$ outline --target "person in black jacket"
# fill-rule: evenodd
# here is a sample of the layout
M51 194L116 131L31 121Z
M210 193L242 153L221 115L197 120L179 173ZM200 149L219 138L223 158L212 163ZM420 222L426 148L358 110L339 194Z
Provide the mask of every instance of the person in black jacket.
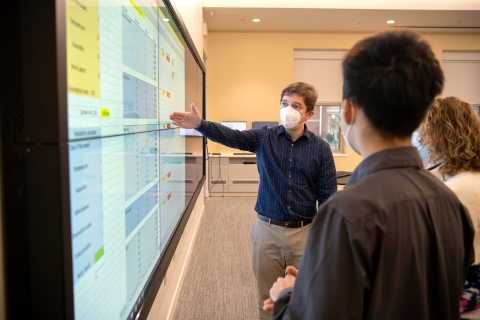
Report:
M396 30L381 33L361 40L348 52L342 63L344 80L341 116L341 127L345 142L364 158L350 178L345 190L337 193L321 206L313 222L299 269L288 267L286 277L277 279L270 291L270 299L265 300L264 310L273 311L273 319L422 319L459 319L459 300L468 268L473 258L472 251L473 229L468 213L453 192L424 168L417 150L411 146L411 136L424 117L435 96L441 93L443 85L443 73L429 45L416 33L406 30Z

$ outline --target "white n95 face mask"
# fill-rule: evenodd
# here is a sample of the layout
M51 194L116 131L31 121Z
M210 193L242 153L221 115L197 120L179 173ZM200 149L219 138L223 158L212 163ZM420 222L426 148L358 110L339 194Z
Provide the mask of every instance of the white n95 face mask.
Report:
M292 129L299 124L300 121L302 116L299 111L295 110L293 107L289 106L288 107L284 107L280 109L280 116L283 126L287 129Z

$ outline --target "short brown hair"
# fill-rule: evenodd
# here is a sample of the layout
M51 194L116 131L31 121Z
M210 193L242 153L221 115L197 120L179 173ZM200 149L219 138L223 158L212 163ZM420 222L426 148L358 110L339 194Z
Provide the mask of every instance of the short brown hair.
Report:
M428 147L430 160L433 163L442 163L439 168L440 173L444 176L445 181L445 175L452 176L462 171L475 171L480 172L480 118L475 112L471 105L456 97L448 97L446 98L437 98L430 107L419 131L420 137L420 144Z
M318 93L316 89L311 85L304 82L296 82L291 84L284 88L281 94L280 101L281 102L284 96L290 96L296 94L300 96L304 99L305 104L307 108L307 112L313 111L318 97Z

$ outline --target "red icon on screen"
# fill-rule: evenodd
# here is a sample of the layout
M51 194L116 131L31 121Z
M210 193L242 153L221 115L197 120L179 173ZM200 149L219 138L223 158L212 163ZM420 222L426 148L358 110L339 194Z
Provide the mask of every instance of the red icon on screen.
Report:
M170 98L170 92L167 92L167 97Z
M168 179L169 178L171 177L171 173L170 171L167 175Z
M170 56L168 55L167 54L166 59L169 63L170 61Z
M171 196L171 193L170 193L167 198L167 200L170 200Z

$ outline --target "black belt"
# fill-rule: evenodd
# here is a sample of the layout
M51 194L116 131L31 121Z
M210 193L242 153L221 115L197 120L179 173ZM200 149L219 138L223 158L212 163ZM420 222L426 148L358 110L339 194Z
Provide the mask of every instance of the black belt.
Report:
M307 221L285 221L275 220L262 215L258 214L258 218L264 221L268 222L272 224L281 226L287 228L299 228L307 225L311 223L312 221L313 220Z

